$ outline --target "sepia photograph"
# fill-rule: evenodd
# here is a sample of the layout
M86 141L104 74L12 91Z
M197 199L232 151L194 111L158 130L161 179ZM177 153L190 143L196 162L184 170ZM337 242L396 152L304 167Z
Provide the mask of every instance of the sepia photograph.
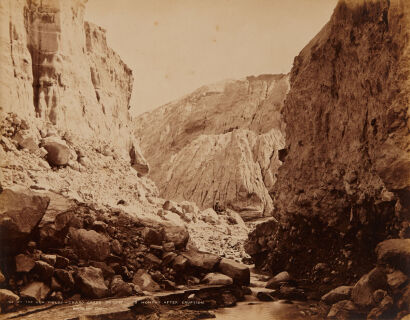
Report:
M0 320L348 320L410 320L410 0L0 0Z

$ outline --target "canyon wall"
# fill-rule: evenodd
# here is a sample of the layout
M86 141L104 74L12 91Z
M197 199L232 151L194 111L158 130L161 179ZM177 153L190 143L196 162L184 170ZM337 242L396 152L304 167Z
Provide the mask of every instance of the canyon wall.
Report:
M305 47L295 59L290 78L291 88L286 98L283 115L286 126L287 155L278 173L278 179L274 189L274 201L282 222L269 230L261 228L250 236L247 246L258 266L274 272L286 269L300 275L314 275L316 263L327 263L329 274L327 281L336 285L341 278L345 283L370 269L375 260L374 249L377 243L389 237L409 237L410 164L409 77L409 36L410 2L401 0L381 1L361 1L340 0L330 20L311 42Z
M252 76L242 80L230 80L202 87L179 100L137 117L135 122L136 136L140 138L141 148L151 167L150 177L155 181L163 197L179 200L188 200L196 202L202 208L212 207L219 208L228 207L240 212L245 219L272 214L273 205L270 193L276 180L276 172L280 164L278 152L284 145L283 127L280 114L286 94L289 89L288 75L261 75L257 77Z
M72 132L86 138L96 137L101 138L117 152L127 156L133 142L123 137L130 136L129 124L131 119L128 112L133 80L132 72L115 52L108 47L104 29L84 21L84 12L86 0L71 0L67 1L49 0L5 0L0 3L1 28L0 35L0 44L1 52L0 61L1 75L0 108L2 115L13 112L29 122L36 122L40 128L52 124L63 133Z

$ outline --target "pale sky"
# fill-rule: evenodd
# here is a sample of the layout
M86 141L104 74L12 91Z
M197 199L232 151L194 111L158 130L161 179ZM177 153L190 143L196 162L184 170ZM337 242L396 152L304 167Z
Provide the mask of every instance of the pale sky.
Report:
M324 25L329 19L338 0L89 0L86 9L86 19L107 29L107 38L109 44L132 70L135 79L131 104L133 113L138 114L147 111L183 96L201 86L226 79L238 79L251 75L271 73L288 73L297 54Z

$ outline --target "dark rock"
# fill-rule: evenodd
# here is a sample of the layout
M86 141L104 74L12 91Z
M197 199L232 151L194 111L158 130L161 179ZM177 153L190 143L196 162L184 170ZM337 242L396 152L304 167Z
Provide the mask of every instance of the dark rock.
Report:
M15 257L16 268L16 272L30 272L35 266L35 260L28 256L23 254L20 254Z
M221 294L220 300L217 301L218 305L222 307L232 307L236 305L237 301L236 297L231 293L227 292Z
M44 301L50 291L50 289L47 285L42 282L34 282L29 284L22 288L21 292L20 290L20 295L22 299L34 300L38 302Z
M235 283L245 285L249 285L250 281L250 272L249 268L245 265L236 262L228 259L223 258L220 262L218 267L218 271L232 278L234 282Z
M56 269L54 273L59 283L61 283L62 286L63 284L64 289L68 290L68 291L74 288L75 282L72 271L69 271L61 269Z
M352 288L354 287L350 286L341 286L332 290L326 294L322 296L321 300L327 304L331 305L334 304L339 301L344 300L349 300L351 296Z
M154 229L147 227L145 227L142 231L142 236L144 240L145 243L150 244L161 245L163 237L162 233Z
M43 261L36 261L35 263L35 267L33 270L39 277L41 280L45 281L49 281L53 275L54 271L54 267Z
M174 269L178 272L183 272L188 269L187 268L189 264L187 259L183 256L182 255L178 255L173 261L172 265Z
M144 291L149 291L151 292L158 291L161 289L160 287L151 277L145 270L141 269L140 268L134 276L132 282L137 285Z
M172 252L168 252L164 254L162 258L163 264L164 265L166 266L169 265L174 262L175 259L178 255L176 253Z
M113 253L117 255L121 255L123 251L123 249L120 243L116 238L111 244L111 249Z
M282 286L279 290L278 295L281 299L293 300L297 300L302 301L306 300L306 296L303 290L298 288L286 286Z
M327 316L327 318L340 320L347 320L359 318L358 315L358 310L354 303L352 301L348 300L342 300L332 305L332 306Z
M66 268L69 264L69 259L66 258L62 256L58 255L56 255L55 269L56 268Z
M172 242L167 242L163 244L163 250L166 252L170 252L175 251L175 244Z
M163 262L159 259L159 258L154 255L150 253L149 253L145 255L144 260L146 262L151 265L158 266Z
M367 274L361 277L361 278L355 285L352 290L352 298L353 302L359 306L364 307L369 307L374 305L373 292L378 289L383 289L387 287L387 279L386 275L382 269L378 268L375 268Z
M275 300L273 296L268 293L268 292L261 291L257 293L256 297L261 301L273 301Z
M115 272L113 268L109 266L104 262L98 261L90 261L90 265L96 268L98 268L102 270L104 278L110 278L114 276L115 274ZM118 273L120 273L122 269L118 269Z
M72 229L70 232L70 237L71 245L73 246L79 257L86 259L94 259L92 260L102 261L106 259L110 253L110 246L109 241L107 237L93 230L77 229L79 230Z
M100 233L104 233L105 232L107 228L107 224L105 222L101 221L94 221L91 228L96 231Z
M394 306L394 302L392 298L390 296L386 295L375 308L372 309L367 316L367 320L388 319L393 319L394 315L394 309L393 311Z
M28 236L43 217L50 200L48 197L41 195L25 189L5 189L0 194L0 243L5 246L10 243L14 248L16 244L14 241L23 239Z
M0 270L0 285L5 282L6 279L2 272Z
M132 290L133 292L132 286L128 283L124 282L121 277L122 276L116 276L112 279L110 287L111 296L118 297L126 297L132 295Z
M186 227L179 226L168 224L170 225L166 225L163 229L163 237L164 241L169 242L173 242L175 246L176 249L181 249L185 248L189 238L189 234L186 228Z
M15 294L11 291L6 289L0 289L0 303L1 311L4 312L8 311L12 307L13 307L17 306L20 299L20 297Z
M83 296L89 298L102 298L107 296L109 292L107 286L105 285L102 270L94 267L84 267L78 269L76 276L77 281L79 288Z
M67 165L69 160L70 160L70 150L63 142L59 143L56 139L52 141L47 141L43 143L43 147L47 150L47 161L48 161L50 165L55 166Z
M391 239L382 242L378 244L375 251L376 251L378 262L383 264L387 264L395 268L400 270L410 276L410 239Z

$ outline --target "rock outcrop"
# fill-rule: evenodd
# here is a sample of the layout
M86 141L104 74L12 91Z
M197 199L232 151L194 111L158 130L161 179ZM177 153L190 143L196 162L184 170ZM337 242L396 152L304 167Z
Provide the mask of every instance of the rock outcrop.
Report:
M151 167L150 177L155 181L163 197L179 200L187 200L195 202L202 208L229 208L243 213L243 217L248 218L271 214L273 209L270 193L276 180L276 172L281 163L277 152L284 147L283 126L280 115L284 99L289 88L288 75L263 75L235 81L226 81L213 85L203 87L181 99L139 116L135 119L136 134L140 139L141 148Z
M3 117L6 113L13 112L29 122L37 122L38 127L45 127L51 123L64 133L73 132L85 138L98 137L106 140L117 153L126 156L131 149L132 143L129 126L131 118L128 111L133 82L132 72L112 49L108 47L104 29L84 21L84 11L86 0L50 1L7 0L0 3L1 24L0 43L1 52L0 61L1 78L0 93L0 110Z
M247 247L258 266L274 273L285 270L294 276L309 279L312 287L324 292L341 285L351 285L375 266L376 252L382 260L400 269L407 265L405 243L397 240L382 244L375 250L377 243L390 238L410 238L409 211L410 205L409 96L409 58L410 6L408 1L340 0L330 20L311 42L295 58L290 77L291 88L287 96L283 110L283 119L286 124L286 150L282 158L284 164L279 168L277 182L274 188L274 202L280 222L271 224L271 231L259 225L251 235ZM373 311L385 316L391 312L391 296ZM338 301L343 310L351 312L352 302ZM367 293L375 308L373 286ZM393 298L398 310L403 310L403 306ZM377 301L381 303L382 293L378 292Z

